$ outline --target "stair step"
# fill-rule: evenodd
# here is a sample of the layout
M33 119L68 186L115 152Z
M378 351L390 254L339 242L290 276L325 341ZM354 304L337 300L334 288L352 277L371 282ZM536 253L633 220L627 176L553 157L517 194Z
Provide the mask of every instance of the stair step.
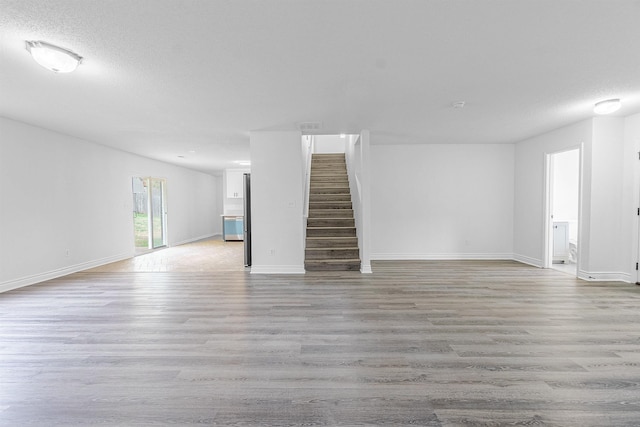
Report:
M315 209L309 210L308 218L354 218L353 209L349 209L343 208L345 209Z
M351 201L351 197L349 193L337 194L319 194L315 193L310 195L309 200L310 202L333 201Z
M355 227L307 227L307 236L312 237L356 237L356 231Z
M339 218L333 217L327 218L309 217L307 220L307 227L355 227L355 221L353 217L349 218L347 217Z
M315 155L312 156L312 161L315 162L343 162L343 164L346 160L344 156L332 156L334 157L328 156L322 156L322 157Z
M350 247L357 247L358 243L357 238L352 236L344 237L327 237L323 236L319 237L313 237L307 236L306 241L306 248L327 248Z
M339 173L346 173L347 169L345 164L341 165L337 164L328 164L316 163L312 163L311 168L311 172L331 172L331 171Z
M315 188L310 188L310 195L321 194L350 194L350 190L349 187L317 187Z
M307 248L305 251L305 259L310 260L316 260L321 259L325 260L346 259L357 259L359 256L359 249L356 247L344 247L342 248Z
M310 184L310 188L311 190L323 188L329 188L344 189L349 190L349 186L348 182L340 183L342 182L311 182Z
M348 201L315 201L311 202L310 200L309 205L309 216L313 216L310 211L317 209L352 209L352 202Z
M310 181L311 183L320 182L333 182L348 183L348 177L345 173L345 175L337 176L334 174L329 174L327 175L315 175L311 177Z
M308 271L359 271L361 264L360 259L344 260L337 259L339 260L309 260L305 261L305 269Z

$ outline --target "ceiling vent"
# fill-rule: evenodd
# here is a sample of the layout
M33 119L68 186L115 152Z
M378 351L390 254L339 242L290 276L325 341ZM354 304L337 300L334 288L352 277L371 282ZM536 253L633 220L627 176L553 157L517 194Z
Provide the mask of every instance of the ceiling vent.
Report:
M322 127L322 123L320 122L300 122L302 123L298 123L298 127L303 133L305 132L309 132L311 133L320 131Z

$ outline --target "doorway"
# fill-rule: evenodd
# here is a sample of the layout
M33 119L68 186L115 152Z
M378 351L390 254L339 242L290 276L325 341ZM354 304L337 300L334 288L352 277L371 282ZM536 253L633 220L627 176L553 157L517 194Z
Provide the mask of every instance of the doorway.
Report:
M152 250L166 246L166 207L165 180L157 178L143 177L135 177L132 180L133 202L134 243L136 255L148 252Z
M547 156L547 178L548 188L546 240L547 245L545 266L577 276L578 272L578 267L580 224L579 224L581 176L580 171L580 159L581 151L579 147L565 151L553 153Z

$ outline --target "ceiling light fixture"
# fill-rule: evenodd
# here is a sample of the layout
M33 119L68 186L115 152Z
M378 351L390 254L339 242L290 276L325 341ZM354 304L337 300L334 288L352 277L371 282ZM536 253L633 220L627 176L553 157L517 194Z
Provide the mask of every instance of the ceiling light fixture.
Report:
M81 62L83 58L75 53L66 49L41 41L26 41L26 48L30 53L35 61L41 66L57 73L68 73L74 71Z
M601 101L595 104L594 109L594 113L599 114L608 114L612 113L616 111L621 108L621 103L620 99L611 99L607 100Z

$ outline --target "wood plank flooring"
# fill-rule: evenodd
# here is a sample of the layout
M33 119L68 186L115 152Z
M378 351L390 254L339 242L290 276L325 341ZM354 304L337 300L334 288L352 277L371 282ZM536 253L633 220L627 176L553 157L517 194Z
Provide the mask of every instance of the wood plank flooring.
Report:
M541 270L513 262L374 262L372 275L350 272L281 276L251 275L245 272L153 273L83 272L0 295L0 426L120 426L175 425L268 426L326 425L345 426L379 425L466 426L530 425L543 426L639 426L640 418L640 287L631 284L585 282L553 270Z

